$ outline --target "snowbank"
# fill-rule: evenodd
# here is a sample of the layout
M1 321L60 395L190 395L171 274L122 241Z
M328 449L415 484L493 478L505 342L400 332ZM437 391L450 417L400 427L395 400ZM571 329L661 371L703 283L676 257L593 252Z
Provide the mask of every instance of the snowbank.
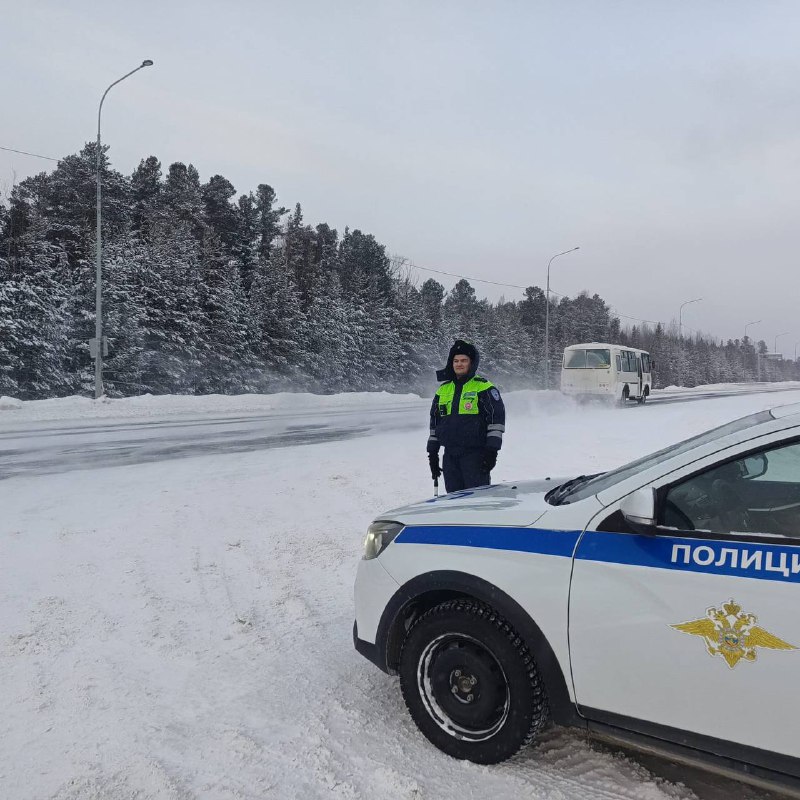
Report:
M200 396L178 395L145 395L129 398L102 398L98 400L77 396L23 402L12 398L0 398L0 410L4 399L16 404L11 407L22 412L14 415L14 421L43 421L69 419L156 417L176 415L237 414L251 414L281 411L340 409L390 407L421 402L421 398L413 394L391 394L387 392L362 392L330 395L318 395L303 393L249 394L228 396L216 394Z
M0 396L0 411L9 410L17 410L22 409L23 405L22 401L16 399L11 397L5 396Z
M694 387L688 387L672 385L656 390L658 394L672 393L699 392L711 392L734 391L745 389L752 391L759 389L769 391L776 391L800 389L800 382L794 381L783 381L781 382L764 382L730 383L707 384Z

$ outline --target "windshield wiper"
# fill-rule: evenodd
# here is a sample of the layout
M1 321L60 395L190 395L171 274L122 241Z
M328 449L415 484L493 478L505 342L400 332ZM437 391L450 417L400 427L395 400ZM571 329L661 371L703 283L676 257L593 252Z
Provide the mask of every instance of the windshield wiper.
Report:
M545 496L545 500L552 505L561 505L569 493L570 493L578 486L596 477L602 473L587 475L581 475L566 482L553 489Z

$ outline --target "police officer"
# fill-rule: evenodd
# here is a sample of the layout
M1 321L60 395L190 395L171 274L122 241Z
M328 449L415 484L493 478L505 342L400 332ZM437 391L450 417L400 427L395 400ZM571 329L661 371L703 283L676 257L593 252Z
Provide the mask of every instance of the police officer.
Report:
M487 380L476 375L480 356L475 346L462 340L456 340L449 353L447 367L437 372L437 379L443 382L433 400L430 413L430 432L427 449L431 473L434 479L443 473L447 492L490 484L490 471L495 467L505 427L505 410L499 391ZM445 447L442 467L439 466L439 446Z

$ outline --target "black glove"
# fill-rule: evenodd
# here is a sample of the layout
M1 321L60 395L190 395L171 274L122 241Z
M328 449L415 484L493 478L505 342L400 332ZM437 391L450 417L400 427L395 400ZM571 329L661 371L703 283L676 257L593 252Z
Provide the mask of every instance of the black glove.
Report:
M439 463L439 458L438 453L428 453L428 458L432 477L435 481L442 473Z
M486 472L490 472L496 466L498 450L492 448L486 448L484 451L482 464L483 468Z

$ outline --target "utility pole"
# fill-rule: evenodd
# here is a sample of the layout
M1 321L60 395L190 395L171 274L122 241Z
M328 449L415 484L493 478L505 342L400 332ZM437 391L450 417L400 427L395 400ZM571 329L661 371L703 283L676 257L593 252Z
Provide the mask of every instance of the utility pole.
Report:
M545 336L544 371L545 375L545 388L549 390L550 386L549 344L549 314L550 304L549 300L550 290L550 265L554 259L579 249L581 247L577 246L569 250L557 254L550 258L547 267L546 296L546 313Z
M93 352L95 363L95 399L99 399L103 394L103 383L102 379L103 357L106 353L102 324L102 202L101 179L102 152L101 143L101 113L104 100L111 88L142 68L154 65L152 60L144 60L141 65L108 86L102 96L98 110L97 144L96 161L96 312L95 339L90 344L90 352Z

